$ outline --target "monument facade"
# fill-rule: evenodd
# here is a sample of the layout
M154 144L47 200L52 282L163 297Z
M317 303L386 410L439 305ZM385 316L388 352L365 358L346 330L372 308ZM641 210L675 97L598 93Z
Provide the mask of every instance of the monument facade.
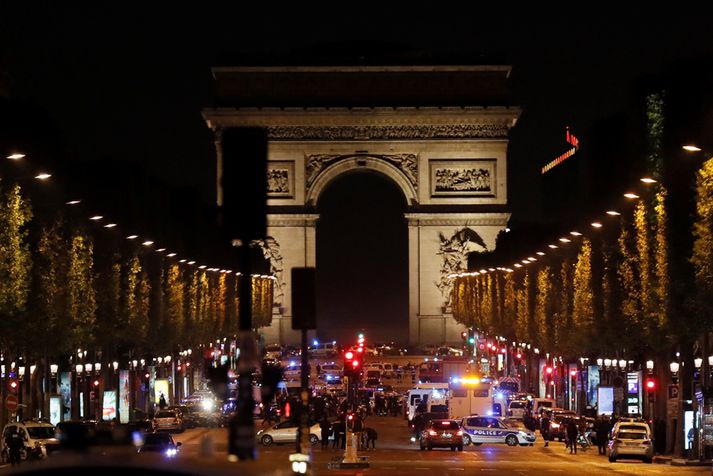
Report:
M355 172L366 171L383 175L396 184L406 198L408 234L409 274L409 328L404 330L404 340L413 345L460 342L462 328L452 319L450 274L467 270L467 253L494 249L497 234L507 226L507 149L509 132L518 119L521 110L508 104L507 86L508 66L375 66L367 67L254 67L214 68L217 91L216 107L204 110L204 117L215 134L217 158L218 203L222 202L222 174L221 132L230 127L260 126L268 130L268 235L261 245L277 280L272 327L263 330L267 342L296 343L299 335L291 329L290 268L314 265L319 238L316 234L317 207L322 193L336 177Z

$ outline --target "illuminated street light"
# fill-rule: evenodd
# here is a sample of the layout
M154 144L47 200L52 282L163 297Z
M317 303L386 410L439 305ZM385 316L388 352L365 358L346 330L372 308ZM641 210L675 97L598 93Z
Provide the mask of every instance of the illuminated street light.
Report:
M571 234L569 235L576 236L580 236L583 234L577 231L573 231L569 233Z
M201 265L200 264L199 269L204 269L208 266L204 265Z
M147 240L142 243L143 246L148 246L146 247L153 245L154 242L150 240Z
M139 237L137 236L139 235L131 235L127 236L128 241L129 240L133 240Z
M45 173L41 173L34 177L37 179L41 180L45 180L51 177L51 174Z
M563 237L558 240L563 243L567 243L571 242L571 240L565 237Z
M646 367L648 371L652 371L654 367L654 361L652 360L647 360L646 363Z
M521 261L523 264L529 264L529 261L525 259Z
M176 253L171 253L167 254L167 257L175 257L176 255Z
M517 263L516 263L513 265L517 268L521 268L522 266L521 264Z
M629 192L624 194L624 197L631 199L638 199L639 197L639 196L633 193Z
M10 160L17 160L21 159L25 157L25 154L19 153L14 153L12 154L7 156L6 158Z
M479 272L483 274L487 273L487 270L483 269L479 270Z
M557 249L558 247L558 246L553 244L549 244L548 247L552 249Z
M67 205L75 205L81 203L81 201L79 200L74 200L66 202Z
M546 254L543 252L539 251L535 253L540 256L544 256Z
M160 248L155 251L157 252L163 252L167 249L163 248Z
M89 218L89 219L93 221L98 221L102 219L104 217L100 215L96 215Z
M528 257L527 259L532 262L537 261L537 259L533 257Z
M592 227L597 228L601 228L603 225L599 222L592 222L591 225Z
M606 212L606 213L611 216L617 216L622 215L618 212L613 210L610 210Z
M489 268L490 273L491 272L495 271L495 269L493 268Z
M189 261L188 263L189 265L193 265L197 262L193 261Z
M678 362L674 361L672 361L669 365L670 370L672 374L677 374L679 370L680 366Z
M694 365L696 369L700 369L702 365L703 361L703 358L699 357L696 357L694 360Z
M682 146L683 149L689 152L700 152L702 149L694 145L689 145L691 144Z
M655 179L648 177L644 177L639 180L642 182L648 184L656 183L657 182Z
M186 263L187 260L186 259L182 259L178 261L181 263Z
M103 226L106 228L112 228L118 225L114 223L110 223Z

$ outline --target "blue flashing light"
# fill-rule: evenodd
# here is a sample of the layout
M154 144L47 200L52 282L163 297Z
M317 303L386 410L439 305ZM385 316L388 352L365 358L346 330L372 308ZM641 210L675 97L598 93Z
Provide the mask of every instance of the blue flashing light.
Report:
M502 399L504 398L504 394L502 393L497 393L496 396L497 399Z
M457 384L458 383L459 383L461 379L459 378L461 377L453 377L452 380L452 382Z
M332 375L327 375L326 378L328 380L332 380L333 376L332 378Z
M489 410L487 412L488 417L489 416L493 416L493 411Z
M297 364L293 361L290 361L289 363L289 367L295 367L296 365Z
M313 340L313 344L314 346L318 346L319 344L318 340L314 339L316 340Z

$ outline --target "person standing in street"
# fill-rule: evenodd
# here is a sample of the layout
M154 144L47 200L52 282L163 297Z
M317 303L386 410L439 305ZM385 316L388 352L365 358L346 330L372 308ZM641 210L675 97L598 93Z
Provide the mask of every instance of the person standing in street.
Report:
M579 432L578 427L576 423L572 417L567 424L566 431L567 444L569 444L570 454L577 454L577 440Z
M541 435L544 441L544 446L548 448L550 436L550 422L549 413L545 413L541 419L540 424L540 429Z
M24 440L15 428L15 431L9 435L6 439L5 443L8 449L9 462L13 466L19 465L21 461L21 451L24 446Z
M331 433L332 427L330 423L327 418L326 414L324 414L320 422L321 438L321 446L323 450L328 449L329 441L329 437Z

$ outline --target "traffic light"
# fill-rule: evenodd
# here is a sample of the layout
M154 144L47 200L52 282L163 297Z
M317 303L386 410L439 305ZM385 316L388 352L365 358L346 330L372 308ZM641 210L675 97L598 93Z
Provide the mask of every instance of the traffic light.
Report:
M16 379L12 378L8 380L8 386L11 393L17 393L18 386L18 382Z
M467 339L468 335L469 334L465 331L464 330L461 334L462 339L465 340Z
M647 392L653 392L656 390L657 386L656 381L654 378L650 377L645 380L645 387Z
M99 386L100 384L99 380L97 379L96 378L93 382L93 385L95 388Z
M344 375L349 376L353 378L358 378L361 373L362 360L362 356L361 352L346 351L344 355Z
M552 376L553 372L553 368L550 366L546 366L545 368L545 372L548 376Z

